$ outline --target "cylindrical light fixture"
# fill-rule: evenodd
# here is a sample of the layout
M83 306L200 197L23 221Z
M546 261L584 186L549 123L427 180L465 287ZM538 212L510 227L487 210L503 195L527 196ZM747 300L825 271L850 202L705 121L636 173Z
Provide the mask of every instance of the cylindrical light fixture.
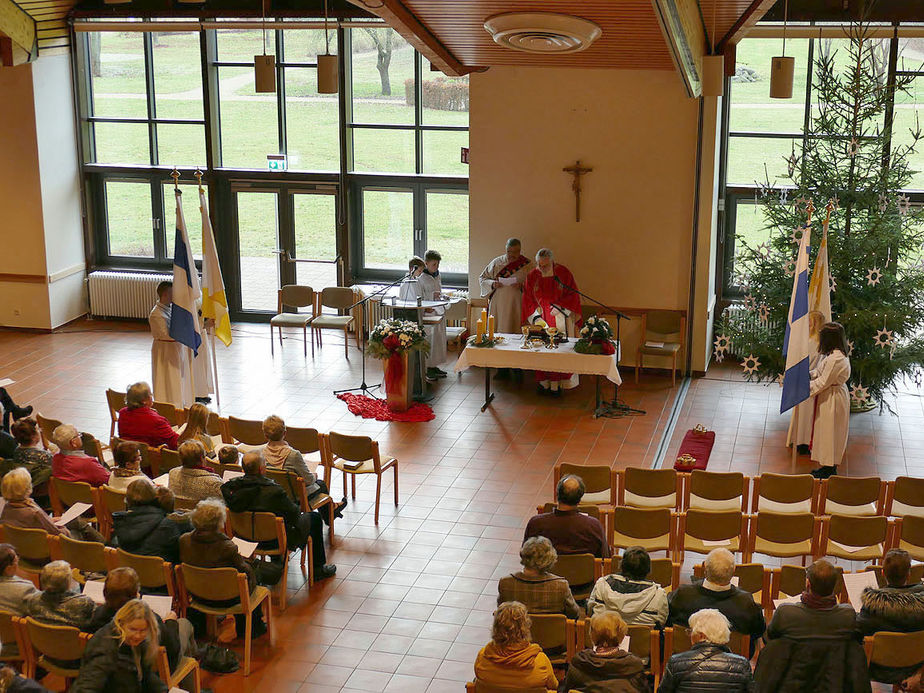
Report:
M318 93L325 94L336 94L338 91L339 73L338 60L338 55L322 54L317 56L317 75Z
M794 78L795 58L791 56L777 56L772 58L771 66L770 93L770 98L785 99L792 98Z
M724 66L725 60L723 55L708 55L703 57L702 72L702 90L703 96L710 97L719 97L723 95L724 89Z
M256 93L275 93L276 89L276 76L275 55L260 55L254 56L254 69L255 85L254 89Z
M325 94L335 94L338 92L339 80L339 74L338 59L337 55L331 55L329 49L328 22L328 1L324 0L324 10L325 50L325 54L317 56L317 77L318 93Z

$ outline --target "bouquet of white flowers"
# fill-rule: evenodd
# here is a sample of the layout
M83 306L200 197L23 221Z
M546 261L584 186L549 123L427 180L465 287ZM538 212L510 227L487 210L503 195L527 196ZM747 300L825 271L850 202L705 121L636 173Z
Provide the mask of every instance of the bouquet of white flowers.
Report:
M386 319L379 322L370 333L367 349L368 353L376 358L387 359L394 355L415 351L429 352L430 347L423 330L416 322L396 319Z
M615 346L613 340L613 332L608 320L594 315L586 319L579 333L580 337L574 348L576 352L588 354L603 354L610 355L615 353Z

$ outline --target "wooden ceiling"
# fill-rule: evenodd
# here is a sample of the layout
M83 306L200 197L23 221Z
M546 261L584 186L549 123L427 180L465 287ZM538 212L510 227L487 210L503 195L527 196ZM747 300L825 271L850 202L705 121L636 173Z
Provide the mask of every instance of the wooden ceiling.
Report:
M674 65L652 4L652 0L559 0L555 2L539 2L535 0L400 0L400 4L467 70L496 66L548 66L594 68L651 69L672 70ZM497 46L482 26L486 18L499 13L531 11L557 12L581 17L597 23L602 29L602 36L588 49L578 53L555 56L532 55ZM755 0L699 0L700 11L707 34L719 44L748 13L754 22L773 2ZM398 10L399 0L389 0L383 3L386 9Z

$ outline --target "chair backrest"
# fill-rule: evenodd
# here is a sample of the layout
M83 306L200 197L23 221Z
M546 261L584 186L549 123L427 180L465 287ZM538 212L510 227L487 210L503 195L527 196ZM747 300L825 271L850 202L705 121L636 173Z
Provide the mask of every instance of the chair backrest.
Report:
M6 655L9 650L8 645L15 643L19 646L19 655L24 658L25 654L21 635L14 622L15 614L4 610L0 610L0 643L3 643L3 654Z
M918 561L924 561L924 518L911 515L906 515L896 521L901 524L897 533L898 543L898 547L907 551L911 554L912 558ZM922 567L920 565L912 566L912 570Z
M266 477L274 481L285 489L291 500L299 505L299 506L304 513L309 510L305 482L303 478L296 473L285 470L267 468L265 472Z
M152 454L152 448L145 443L137 441L129 441L125 439L117 437L111 437L110 442L110 448L115 449L121 442L132 442L138 446L142 457L141 467L146 468L151 468L153 462L159 460L161 448L154 448L157 454Z
M115 552L115 561L117 566L133 568L138 575L142 590L160 589L166 587L169 595L174 596L174 586L171 565L158 556L147 556L131 554L118 547Z
M747 477L738 472L711 472L704 470L692 470L685 491L686 500L685 507L689 509L718 510L734 510L739 509L744 513L747 508Z
M744 541L743 514L738 510L715 511L690 509L683 516L683 534L706 543L707 549L723 546L730 549L734 539L741 539L739 546L743 546ZM710 544L710 542L728 542L724 544Z
M778 513L795 513L814 512L817 498L818 481L808 474L793 475L765 473L753 480L755 485L753 496L752 512L767 511Z
M578 465L566 463L562 463L555 466L554 481L556 487L561 478L568 475L575 475L581 478L585 486L585 493L581 500L581 504L616 504L616 486L614 471L608 465Z
M764 582L769 575L762 563L736 563L734 573L739 588L750 593L754 596L756 602L760 603L763 595L763 591L770 586ZM704 577L704 564L696 564L693 569L693 573L695 577L700 578Z
M96 496L94 488L87 482L74 482L66 481L51 476L50 495L53 507L56 513L61 514L65 508L78 503L88 503L95 508L96 502Z
M883 516L864 517L840 515L832 515L828 521L827 536L828 541L851 547L871 547L884 544L886 540L888 531L888 519Z
M63 423L59 420L45 417L40 413L36 412L35 416L39 427L43 442L47 448L52 441L52 434L55 429Z
M207 419L206 432L209 436L215 436L222 435L223 431L222 432L221 416L216 412L210 411Z
M81 435L83 445L83 449L86 454L96 458L102 463L105 464L102 444L91 434L86 432L82 432Z
M619 476L622 482L619 491L620 504L636 507L657 508L677 508L678 491L676 471L672 469L645 469L629 467L619 472Z
M49 536L44 530L16 527L9 525L3 526L5 540L14 546L20 558L34 564L44 564L51 560L48 538Z
M924 518L924 478L919 478L904 476L899 476L890 484L887 514L897 517L911 515Z
M645 315L646 338L657 337L666 337L661 341L682 343L684 337L681 333L683 316L679 311L648 310Z
M794 596L800 594L804 591L806 584L806 567L785 564L780 567L776 578L777 582L774 588L774 595ZM834 566L835 570L838 574L837 582L834 593L839 594L844 591L843 574L843 566Z
M531 641L538 644L546 651L565 650L569 651L565 659L570 659L571 649L568 628L569 620L562 614L530 614L531 626Z
M920 664L924 651L924 631L904 633L878 632L872 636L872 646L869 658L871 664L892 668L905 668Z
M315 292L311 287L300 285L285 285L278 291L279 309L281 313L286 305L293 308L309 307L313 307L315 299Z
M168 472L172 469L182 465L178 451L163 448L160 452L160 457L158 465L157 475L159 476Z
M879 477L855 477L833 476L822 482L821 493L822 505L819 509L820 514L833 515L831 514L870 516L879 514L882 509L884 499L885 487Z
M117 416L120 409L126 406L125 397L126 399L126 393L117 391L107 388L106 393L107 404L109 409L110 415L113 420L117 420Z
M447 322L451 321L460 322L467 321L468 313L468 302L464 300L451 302L445 311L444 316Z
M238 572L235 568L202 568L183 563L176 567L176 571L182 582L183 588L187 593L198 600L228 600L240 598L244 599L248 598L246 575ZM242 586L238 576L244 578Z
M582 586L595 582L595 556L588 554L559 555L557 561L548 571L566 579L570 586Z
M304 454L314 453L320 450L321 442L318 431L313 428L308 428L288 427L287 425L285 439L292 448Z
M800 513L796 514L767 512L758 512L756 518L752 516L751 526L754 537L783 547L808 540L812 540L815 536L815 516L811 513Z
M177 426L182 423L181 418L176 407L171 403L155 401L153 403L153 408L171 424L171 426Z
M229 512L229 521L234 535L248 541L262 543L260 542L278 541L278 549L267 551L258 551L266 554L283 555L286 550L286 544L285 525L283 519L268 512Z
M662 586L668 592L678 587L680 566L678 563L674 563L668 558L651 558L651 567L648 578Z
M320 298L320 306L325 307L334 308L338 310L344 310L350 307L355 301L354 289L347 287L326 287L321 291Z
M620 506L615 508L612 518L613 536L613 547L624 548L634 545L640 545L648 551L667 550L672 548L673 525L671 511L667 508L645 509L624 507Z
M665 659L671 654L687 651L692 648L691 631L689 628L674 624L672 628L671 651L665 653ZM750 639L748 635L743 634L731 631L728 646L731 652L749 658L751 653L749 653Z
M266 441L265 437L262 430L262 422L254 420L240 419L229 415L228 420L229 432L234 439L242 443L249 445L263 445Z
M60 661L73 661L81 658L90 635L85 633L83 638L79 629L74 627L45 624L35 620L31 616L24 619L28 641L33 650L49 658Z
M53 538L59 547L61 558L69 563L71 567L84 572L106 573L108 569L104 544L100 542L82 541L72 539L61 534Z
M601 518L600 506L593 504L588 504L586 505L582 503L577 507L578 512L586 514L598 520L598 522ZM558 504L549 502L541 506L537 506L537 512L542 513L546 513L553 512L558 506Z
M373 458L377 445L369 436L355 436L342 434L332 431L328 435L330 450L336 457L351 461L364 461Z

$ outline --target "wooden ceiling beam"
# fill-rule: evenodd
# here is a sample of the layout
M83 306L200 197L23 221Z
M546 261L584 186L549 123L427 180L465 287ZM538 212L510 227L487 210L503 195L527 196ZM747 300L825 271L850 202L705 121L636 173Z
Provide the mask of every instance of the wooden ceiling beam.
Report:
M362 0L348 0L353 4L357 5L373 13L381 18L394 29L424 57L446 75L456 77L485 69L483 68L466 66L399 0L379 0L380 6L368 5Z
M754 0L751 4L732 26L719 43L716 48L716 53L723 53L728 46L737 44L758 21L762 19L775 3L775 0Z
M2 64L19 64L14 57L14 45L26 54L31 62L37 55L37 45L36 22L32 17L11 0L0 0L0 35L10 40L3 46L2 55Z

